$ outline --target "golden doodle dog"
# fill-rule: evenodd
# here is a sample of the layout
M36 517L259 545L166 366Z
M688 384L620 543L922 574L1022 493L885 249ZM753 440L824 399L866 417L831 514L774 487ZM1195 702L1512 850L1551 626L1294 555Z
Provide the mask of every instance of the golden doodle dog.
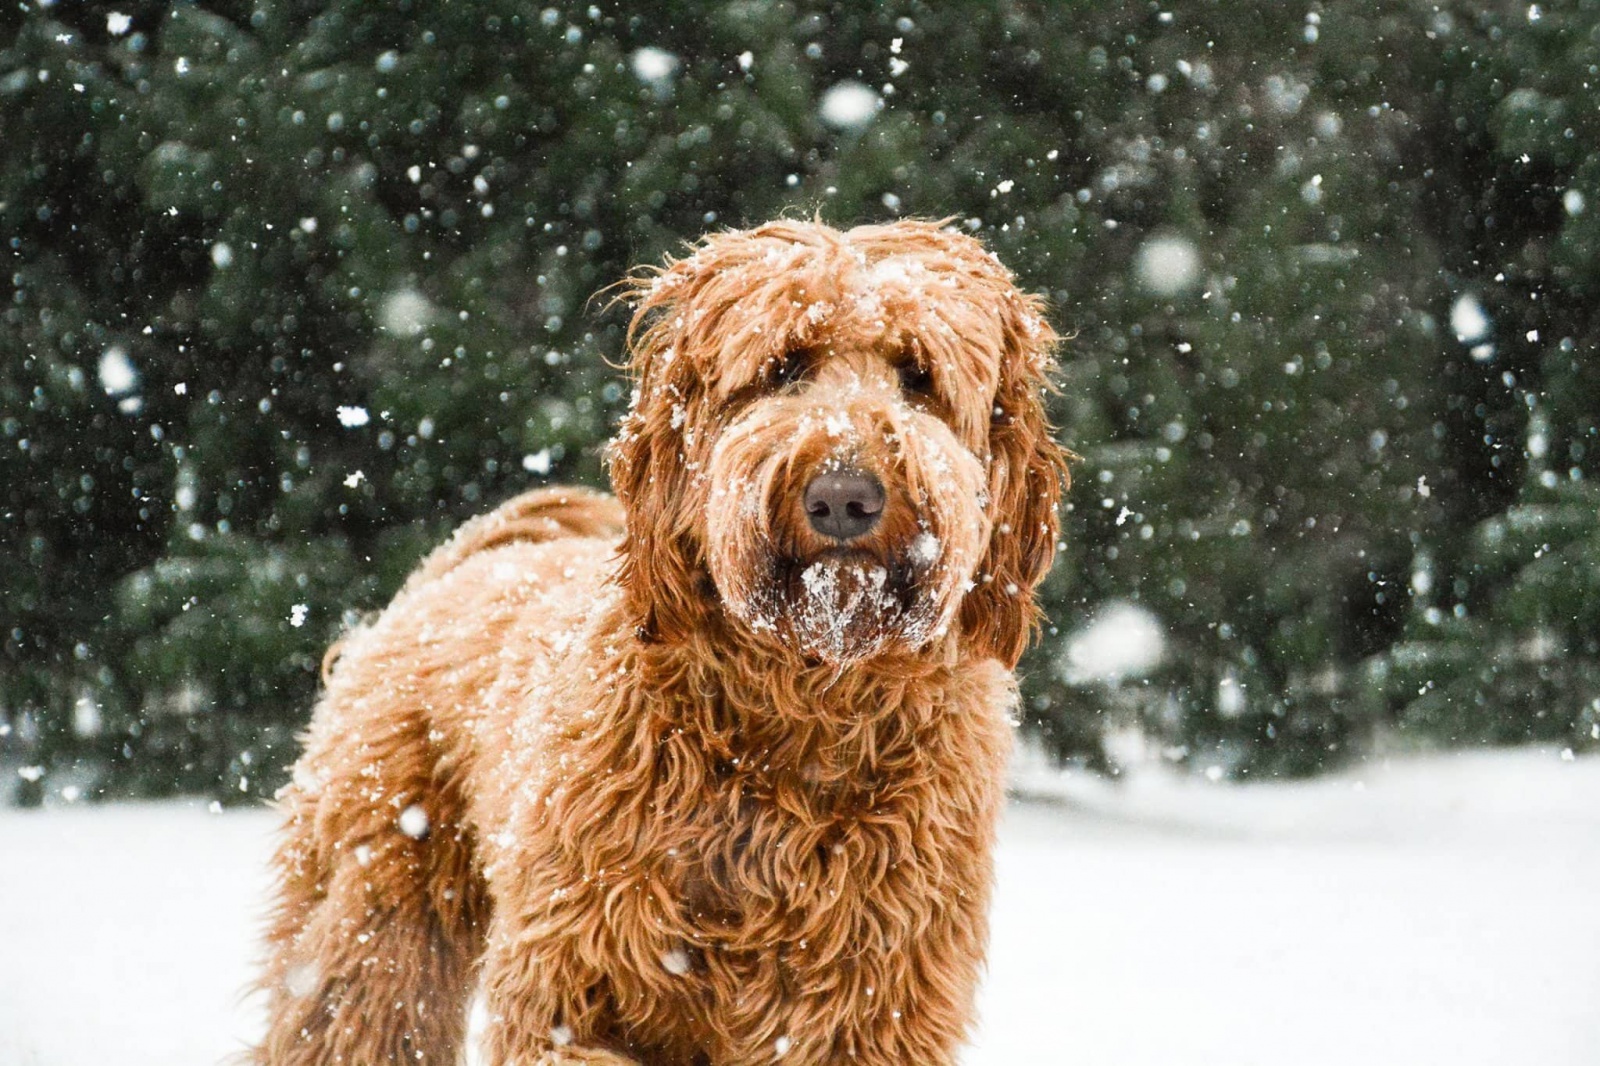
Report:
M1052 563L1068 454L1052 440L1041 402L1057 337L1005 268L973 238L922 220L838 230L816 222L780 221L708 237L689 254L630 282L636 311L629 337L635 401L608 453L616 499L582 489L535 490L466 525L422 565L383 614L342 643L281 808L286 820L268 968L269 1030L250 1061L271 1066L460 1062L474 992L487 1006L480 1052L489 1065L626 1064L717 1066L776 1063L952 1064L970 1026L985 948L994 838L1017 695L1012 671L1039 618L1033 592Z

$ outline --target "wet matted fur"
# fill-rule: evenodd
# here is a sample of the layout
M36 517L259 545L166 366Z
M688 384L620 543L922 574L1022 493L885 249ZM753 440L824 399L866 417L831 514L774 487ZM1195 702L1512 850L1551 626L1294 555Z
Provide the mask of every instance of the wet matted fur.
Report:
M993 842L1016 695L1012 671L1038 620L1034 591L1053 560L1067 455L1051 438L1041 401L1056 339L1039 305L974 238L914 220L841 232L816 222L782 221L707 238L685 257L635 277L629 346L636 397L609 453L616 499L578 488L533 491L466 525L420 567L382 616L343 641L281 807L286 820L267 970L270 1028L251 1060L262 1065L459 1062L469 998L481 986L489 1017L481 1048L491 1066L586 1063L723 1066L777 1061L925 1066L953 1062L970 1024L987 933ZM867 475L882 487L870 528L851 537L819 532L809 485L823 474Z

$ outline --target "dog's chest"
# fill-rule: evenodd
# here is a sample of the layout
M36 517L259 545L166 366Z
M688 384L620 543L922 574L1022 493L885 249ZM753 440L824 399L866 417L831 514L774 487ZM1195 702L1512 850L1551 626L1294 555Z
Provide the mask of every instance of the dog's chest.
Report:
M708 941L803 934L804 929L865 877L876 875L905 858L903 842L866 824L872 819L886 821L870 790L829 788L792 780L774 788L763 782L735 778L728 781L716 800L696 816L697 840L675 858L684 918Z
M744 871L751 843L750 833L736 823L706 827L699 841L687 849L679 849L675 866L683 915L694 929L704 934L727 930L741 923L747 893L738 887L748 880Z

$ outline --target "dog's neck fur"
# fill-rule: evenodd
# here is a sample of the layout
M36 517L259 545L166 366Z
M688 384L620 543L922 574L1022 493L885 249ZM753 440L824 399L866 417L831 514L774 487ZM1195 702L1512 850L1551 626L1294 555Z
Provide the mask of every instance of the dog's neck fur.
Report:
M868 791L910 763L938 756L940 735L963 726L959 718L977 690L1004 696L1011 688L1008 672L995 660L972 661L957 637L944 636L915 651L890 652L841 668L741 639L725 630L671 642L639 642L631 683L652 694L652 705L671 709L672 725L696 735L707 754L740 772L833 790Z

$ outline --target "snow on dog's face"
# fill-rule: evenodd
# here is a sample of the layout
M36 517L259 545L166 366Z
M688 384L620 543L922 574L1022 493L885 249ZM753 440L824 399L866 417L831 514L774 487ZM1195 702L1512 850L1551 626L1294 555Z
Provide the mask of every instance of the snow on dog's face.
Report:
M948 405L913 358L855 346L844 339L821 340L766 364L750 382L749 400L734 405L713 444L707 466L706 547L710 573L730 613L748 625L833 664L862 659L892 643L917 647L949 628L990 534L983 463L939 415Z
M1039 312L1039 300L1016 289L1007 272L974 239L922 221L838 231L820 224L780 221L750 231L710 236L690 255L634 283L639 302L630 338L637 389L633 408L611 447L612 480L629 513L622 582L647 631L663 637L686 633L714 599L755 640L769 640L838 667L891 650L914 651L955 628L1009 665L1020 654L1037 616L1032 593L1053 557L1066 454L1051 440L1039 398L1056 338Z

